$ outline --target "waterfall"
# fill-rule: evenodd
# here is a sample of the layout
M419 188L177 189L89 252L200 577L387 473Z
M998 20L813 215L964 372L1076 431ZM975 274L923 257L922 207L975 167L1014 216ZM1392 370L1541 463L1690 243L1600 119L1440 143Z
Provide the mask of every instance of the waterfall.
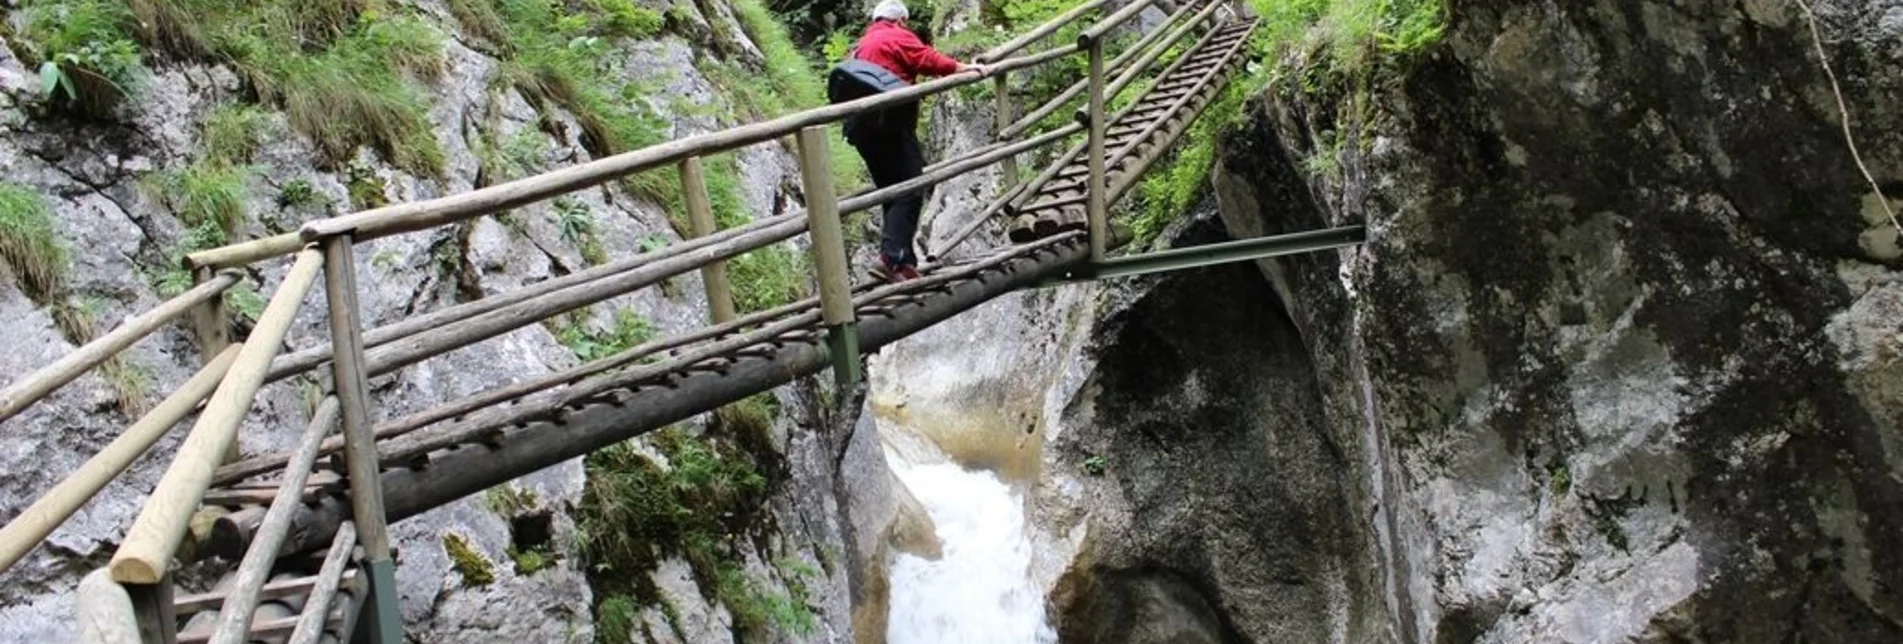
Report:
M930 514L942 543L942 556L935 561L903 553L892 563L888 641L892 644L1052 644L1057 639L1047 620L1042 593L1031 579L1029 569L1032 553L1022 496L990 472L967 470L954 463L916 465L892 458L893 470Z

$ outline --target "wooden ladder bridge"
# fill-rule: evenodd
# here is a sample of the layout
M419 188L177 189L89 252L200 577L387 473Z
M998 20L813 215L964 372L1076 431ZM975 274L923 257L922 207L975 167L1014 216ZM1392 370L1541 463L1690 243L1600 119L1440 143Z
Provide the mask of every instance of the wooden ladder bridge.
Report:
M1117 276L1341 247L1363 241L1356 226L1114 258L1107 255L1124 240L1107 214L1217 96L1244 61L1255 22L1219 0L1189 0L1111 59L1106 36L1158 0L1134 0L1084 26L1077 42L1014 56L1064 27L1104 13L1108 0L1088 1L984 54L997 88L997 141L930 167L915 181L836 199L824 128L847 117L982 81L977 73L958 74L885 94L683 139L469 192L309 222L296 232L194 253L186 258L196 286L0 391L2 422L159 329L190 316L205 360L200 371L0 531L0 571L19 561L166 433L195 413L190 432L106 567L86 575L77 593L83 642L195 642L401 640L388 524L826 369L847 385L859 379L860 351L875 350L1006 293L1059 280ZM356 245L373 239L454 225L666 166L679 166L695 236L681 243L367 330L359 320ZM557 373L526 380L405 416L376 421L367 379L694 271L703 273L713 326L657 340ZM840 218L995 163L1003 165L1006 190L936 251L922 278L892 284L851 281ZM716 231L698 161L703 156L781 140L792 135L799 155L806 210ZM722 266L725 259L809 234L819 296L754 314L735 315ZM328 376L328 389L289 452L239 457L236 435L261 386L309 372ZM290 257L292 266L245 340L234 343L221 295L239 281L238 268ZM1088 59L1088 76L1022 117L1013 118L1008 75L1074 56ZM326 294L330 343L281 352L293 318L320 281ZM213 593L176 594L172 577L180 563L214 556L238 563ZM1083 135L1032 180L1018 182L1017 157ZM951 255L983 225L1004 223L1009 245ZM1039 132L1039 126L1082 97L1075 122ZM1114 113L1105 104L1127 91L1134 99Z

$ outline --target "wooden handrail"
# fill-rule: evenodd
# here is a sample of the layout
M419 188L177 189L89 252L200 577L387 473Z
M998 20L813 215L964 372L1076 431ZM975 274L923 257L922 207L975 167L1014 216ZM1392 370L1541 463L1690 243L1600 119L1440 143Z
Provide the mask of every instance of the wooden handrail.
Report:
M1020 50L1038 40L1046 37L1074 21L1083 14L1097 9L1106 4L1107 0L1090 0L1071 9L1047 21L1039 26L1004 43L974 57L973 61L981 64L988 61L1001 59Z
M1167 36L1168 42L1159 47L1159 51L1165 51L1181 38L1183 27L1172 30L1169 26L1194 10L1196 3L1191 1L1180 8L1155 30L1111 60L1108 68L1119 71L1119 81L1145 71L1148 65L1137 67L1130 66L1130 61L1145 52ZM1007 139L1015 137L1035 126L1082 94L1088 85L1088 78L1077 80L1057 96L1023 116L1017 118L999 132L998 137ZM1205 11L1210 14L1221 5L1221 1L1211 1ZM1119 91L1124 84L1120 82L1111 85ZM1200 22L1206 14L1191 22ZM1110 95L1115 95L1118 91L1112 90Z
M0 571L6 570L82 507L106 485L116 478L154 443L188 414L217 387L237 355L237 347L228 347L177 390L31 505L0 530Z
M314 283L323 261L320 251L309 249L303 251L259 318L251 336L242 345L232 367L207 404L165 475L161 478L111 562L112 578L121 583L155 584L162 578L211 479L249 410L272 359L277 354L298 309Z
M711 154L780 138L806 127L832 123L863 112L902 104L981 80L984 76L976 72L963 72L895 91L814 109L727 130L693 136L498 185L421 202L398 204L345 216L306 223L299 233L308 241L349 233L358 243L395 234L428 229L494 213L561 195L695 156ZM993 69L1005 71L1038 65L1079 51L1075 46L1068 46L998 62Z
M1078 37L1078 49L1085 49L1093 42L1098 41L1111 30L1119 26L1156 2L1158 0L1134 0L1120 9L1116 12L1085 29Z
M213 279L197 286L151 310L126 320L110 332L84 345L31 374L12 383L0 394L0 421L6 420L170 322L188 313L195 307L220 295L237 282L240 276L235 272L223 272Z

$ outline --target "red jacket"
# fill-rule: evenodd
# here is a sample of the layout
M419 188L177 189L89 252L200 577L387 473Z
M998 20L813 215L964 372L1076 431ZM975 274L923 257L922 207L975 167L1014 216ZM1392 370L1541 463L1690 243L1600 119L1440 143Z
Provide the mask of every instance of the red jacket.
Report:
M916 75L944 76L955 73L959 65L957 61L925 44L912 32L896 22L878 19L872 23L858 42L855 57L876 64L892 72L908 83L913 83Z

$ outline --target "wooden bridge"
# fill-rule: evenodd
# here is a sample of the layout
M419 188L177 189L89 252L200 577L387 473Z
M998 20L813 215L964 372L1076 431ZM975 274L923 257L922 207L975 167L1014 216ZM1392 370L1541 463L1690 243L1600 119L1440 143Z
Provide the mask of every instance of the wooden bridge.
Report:
M197 286L0 391L2 422L158 329L190 315L204 360L202 370L0 531L0 571L15 564L167 432L196 412L190 432L106 568L85 577L79 590L82 639L91 642L341 641L356 633L380 642L401 642L388 523L830 368L844 384L859 379L860 352L886 345L1013 290L1069 279L1120 276L1359 244L1359 226L1117 258L1107 256L1122 240L1107 214L1219 94L1244 59L1255 22L1217 0L1190 0L1112 59L1104 37L1158 0L1135 0L1085 26L1077 43L1012 56L1105 8L1108 0L1091 0L987 53L998 90L996 142L932 166L917 180L837 200L823 128L854 114L915 100L982 80L976 72L954 75L895 92L675 141L475 191L310 222L301 231L191 254ZM366 331L358 316L355 246L369 240L452 225L670 165L680 167L694 239ZM365 380L694 270L703 272L713 326L658 340L562 372L523 381L399 418L377 421ZM1008 190L934 252L921 280L851 284L840 219L991 164L1003 164ZM701 157L790 136L799 152L806 210L716 231L699 165ZM737 317L723 274L724 259L809 234L819 290L816 298ZM261 387L290 376L327 372L331 385L291 451L241 458L236 434ZM229 340L221 295L240 280L235 268L291 257L294 264L243 342ZM1013 119L1007 75L1074 56L1087 57L1088 76L1022 117ZM330 344L281 353L292 319L321 279L328 307ZM239 562L216 593L177 595L171 577L180 560L211 556ZM1019 155L1083 136L1029 182L1016 183ZM1005 224L1011 245L956 252L981 226ZM1082 96L1075 123L1029 134ZM1108 113L1105 102L1134 91L1129 107ZM339 451L345 466L337 471L317 459Z

